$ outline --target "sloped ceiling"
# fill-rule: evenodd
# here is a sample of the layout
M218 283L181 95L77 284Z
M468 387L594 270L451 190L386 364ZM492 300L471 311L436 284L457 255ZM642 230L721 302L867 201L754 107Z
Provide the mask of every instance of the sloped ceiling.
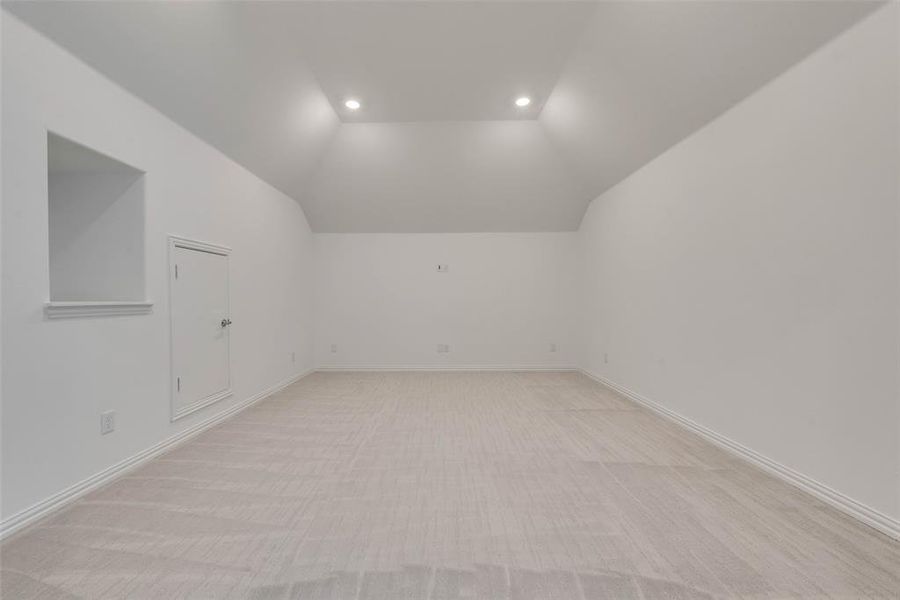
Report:
M540 118L550 137L576 169L593 198L616 183L765 84L872 10L877 4L861 2L762 1L666 2L604 2L596 11L573 52Z
M590 200L749 94L877 7L880 2L787 0L618 2L133 2L79 0L63 2L4 2L5 8L301 203L315 232L561 231L576 229ZM514 107L513 100L524 93L535 100L526 110ZM348 112L342 102L352 96L364 103L359 112Z

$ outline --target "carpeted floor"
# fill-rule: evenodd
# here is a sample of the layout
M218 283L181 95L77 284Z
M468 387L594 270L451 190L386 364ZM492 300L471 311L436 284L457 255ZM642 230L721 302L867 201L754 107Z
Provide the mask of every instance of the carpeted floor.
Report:
M628 598L900 598L900 544L761 472L576 373L316 373L10 539L2 546L2 598L201 598L434 599L475 598L488 600Z

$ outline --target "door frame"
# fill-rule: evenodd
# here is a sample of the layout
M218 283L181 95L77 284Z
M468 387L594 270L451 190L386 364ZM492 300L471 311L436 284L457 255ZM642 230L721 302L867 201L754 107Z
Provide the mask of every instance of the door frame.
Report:
M170 389L170 422L175 421L232 395L231 365L230 358L230 331L226 337L227 385L226 389L196 401L186 406L176 409L176 401L178 390L176 374L175 355L174 284L176 277L175 249L184 249L209 253L223 256L226 261L226 316L230 315L230 260L231 248L220 245L170 234L167 236L168 242L168 261L169 265L168 278L169 311Z

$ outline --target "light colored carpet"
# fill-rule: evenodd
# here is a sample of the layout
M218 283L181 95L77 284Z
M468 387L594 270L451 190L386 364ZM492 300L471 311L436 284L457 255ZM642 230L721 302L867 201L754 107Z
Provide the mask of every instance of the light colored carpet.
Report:
M900 598L900 545L629 402L576 373L316 373L6 542L2 549L3 598L158 598L477 599L784 598L793 597Z

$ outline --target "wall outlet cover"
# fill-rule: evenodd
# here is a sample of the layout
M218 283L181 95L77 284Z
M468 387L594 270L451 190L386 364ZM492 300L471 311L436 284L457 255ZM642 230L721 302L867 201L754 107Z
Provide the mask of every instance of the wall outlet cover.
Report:
M107 434L113 432L115 428L115 411L107 411L100 414L101 419L100 430L101 434Z

